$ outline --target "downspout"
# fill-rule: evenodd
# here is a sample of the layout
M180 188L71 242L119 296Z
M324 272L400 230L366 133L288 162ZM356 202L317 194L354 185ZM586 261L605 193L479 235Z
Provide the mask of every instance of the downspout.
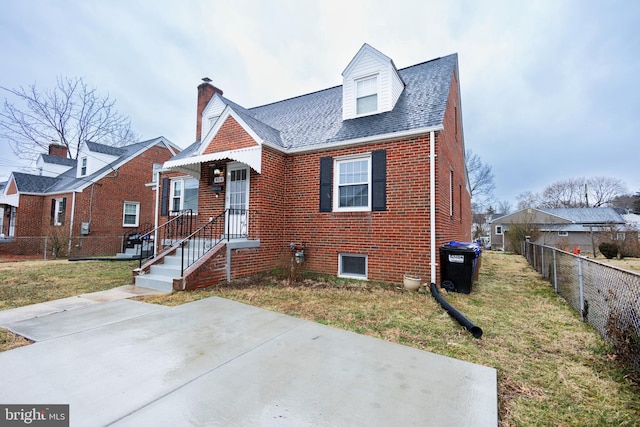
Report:
M157 255L158 229L159 207L159 202L160 194L159 190L160 180L160 172L159 172L156 179L155 192L155 203L154 224L154 228L153 253L154 259Z
M69 256L71 254L72 244L73 230L75 214L75 209L76 193L77 192L73 191L72 196L72 204L70 220L69 235L68 252Z
M430 153L429 157L430 161L430 181L429 185L430 189L430 262L430 283L436 283L436 270L437 266L436 257L436 232L435 209L435 131L430 131Z

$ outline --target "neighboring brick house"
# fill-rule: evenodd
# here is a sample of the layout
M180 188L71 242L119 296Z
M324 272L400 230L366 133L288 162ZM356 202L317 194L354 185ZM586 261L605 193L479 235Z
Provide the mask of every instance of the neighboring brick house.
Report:
M144 224L153 228L155 216L155 196L157 172L165 161L180 152L179 148L163 137L120 147L113 147L87 141L75 160L68 158L66 146L52 144L49 148L49 154L41 154L36 164L39 175L13 172L0 193L0 213L4 219L0 223L0 252L19 254L43 254L45 236L48 252L56 251L58 255L80 256L113 255L121 250L124 236Z
M594 254L599 242L603 240L626 240L626 224L624 218L613 208L605 207L597 208L527 208L514 213L496 218L491 222L491 246L493 250L510 250L508 235L509 231L516 225L524 226L531 231L530 240L535 243L553 246L566 251L580 250L584 254Z
M457 55L451 55L398 70L389 58L365 43L343 72L343 85L254 108L244 108L224 97L222 92L206 79L198 87L196 142L163 165L159 224L172 218L170 213L185 207L182 190L188 185L193 196L189 207L197 211L197 223L202 225L226 211L226 226L233 238L222 243L173 282L176 289L201 287L279 267L288 268L288 258L303 249L304 255L303 270L378 281L402 282L405 272L421 276L424 281L436 281L438 247L452 240L470 241L471 211L466 170Z

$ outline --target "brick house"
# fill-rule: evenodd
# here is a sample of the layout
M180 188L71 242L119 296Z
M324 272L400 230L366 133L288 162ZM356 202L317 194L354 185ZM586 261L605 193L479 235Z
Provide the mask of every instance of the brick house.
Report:
M38 175L13 171L0 193L0 252L18 254L43 254L46 236L47 252L57 255L82 256L113 255L122 249L123 236L145 224L153 228L155 216L155 196L157 173L163 163L180 152L179 148L163 137L120 147L115 147L89 142L82 147L77 160L68 158L66 146L54 144L50 145L48 154L40 154L36 164Z
M398 70L391 59L365 43L343 72L343 85L253 108L245 108L229 100L207 78L198 86L196 142L164 164L159 192L159 225L173 219L188 205L198 226L212 227L221 221L222 239L207 243L213 250L197 256L171 278L173 289L192 289L285 266L297 254L304 270L340 276L401 283L405 273L422 276L423 280L437 280L437 247L451 240L469 240L471 227L470 198L466 172L457 55L450 55ZM162 257L176 254L176 247L169 247L141 270L145 278L136 278L138 285L168 289L161 283L163 273L152 268L162 263Z

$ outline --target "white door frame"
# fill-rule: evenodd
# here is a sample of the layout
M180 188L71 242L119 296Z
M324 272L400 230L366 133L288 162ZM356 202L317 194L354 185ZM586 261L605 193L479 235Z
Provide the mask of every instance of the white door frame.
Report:
M246 238L248 234L248 220L250 177L250 167L244 163L236 162L231 162L227 164L227 170L225 198L225 209L227 213L225 220L226 224L226 229L225 233L229 234L228 238ZM236 189L232 187L232 176L235 171L246 170L246 177L244 191L244 200L238 200L236 196L238 195ZM230 209L240 209L240 212L236 211L231 213Z

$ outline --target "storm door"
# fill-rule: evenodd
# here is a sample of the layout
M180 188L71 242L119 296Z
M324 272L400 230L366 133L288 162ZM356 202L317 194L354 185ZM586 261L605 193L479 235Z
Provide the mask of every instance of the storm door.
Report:
M225 200L225 207L227 211L226 220L226 232L229 238L246 238L248 234L248 218L249 214L248 210L249 198L249 167L243 164L237 163L232 163L228 165L227 178L227 186Z

